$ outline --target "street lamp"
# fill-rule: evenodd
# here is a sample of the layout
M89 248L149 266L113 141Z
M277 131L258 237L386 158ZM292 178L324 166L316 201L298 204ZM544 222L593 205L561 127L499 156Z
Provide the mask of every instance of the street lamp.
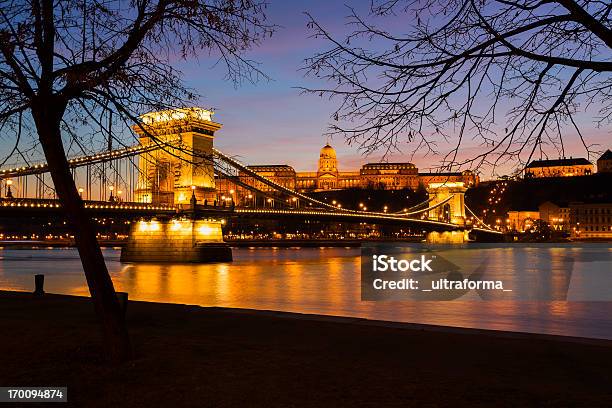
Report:
M82 187L78 189L79 194L82 200L83 197L82 197L84 190Z
M109 185L110 195L109 200L110 202L114 202L115 200L113 195L114 187L112 184L110 187Z

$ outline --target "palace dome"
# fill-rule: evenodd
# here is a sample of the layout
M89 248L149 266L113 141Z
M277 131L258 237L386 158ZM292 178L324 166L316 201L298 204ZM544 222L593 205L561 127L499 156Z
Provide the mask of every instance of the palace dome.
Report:
M327 143L321 150L320 153L320 158L335 159L336 159L336 154L335 149Z

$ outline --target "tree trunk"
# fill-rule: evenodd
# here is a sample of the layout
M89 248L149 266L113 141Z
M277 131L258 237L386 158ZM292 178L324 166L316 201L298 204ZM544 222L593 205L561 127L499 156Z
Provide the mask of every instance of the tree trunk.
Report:
M116 363L129 360L132 354L129 338L121 309L97 239L95 229L91 220L85 212L84 206L73 179L65 153L61 137L60 123L64 109L50 101L46 101L31 110L35 121L39 137L49 168L56 191L73 232L92 299L94 303L96 312L102 325L105 346L111 361Z

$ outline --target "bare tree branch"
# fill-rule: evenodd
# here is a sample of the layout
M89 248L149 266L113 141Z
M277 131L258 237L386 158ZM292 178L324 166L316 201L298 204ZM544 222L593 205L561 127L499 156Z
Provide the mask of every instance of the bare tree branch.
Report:
M612 79L612 7L608 2L579 0L382 0L373 2L368 16L360 15L350 8L346 24L353 29L343 39L331 34L308 13L311 34L329 44L329 48L306 59L303 69L308 75L326 82L324 87L300 88L305 92L339 101L331 116L330 135L342 135L351 143L357 143L365 154L376 151L391 152L408 148L421 154L438 154L440 146L452 144L442 157L439 168L450 169L462 166L495 168L503 163L525 164L537 152L545 156L550 149L565 152L564 134L573 128L583 138L572 115L592 109L595 125L602 126L612 121L611 83ZM386 19L402 20L405 33L391 33L373 22ZM468 143L482 146L481 152L468 158L460 158L459 151ZM593 146L584 142L588 156ZM499 114L503 110L504 122L500 123Z

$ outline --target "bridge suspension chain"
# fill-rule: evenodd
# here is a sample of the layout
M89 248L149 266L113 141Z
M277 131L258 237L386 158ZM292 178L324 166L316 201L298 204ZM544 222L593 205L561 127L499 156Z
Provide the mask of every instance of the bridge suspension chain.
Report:
M213 147L214 168L218 175L227 179L231 182L256 194L264 197L275 198L272 192L264 191L240 179L242 174L260 182L278 192L303 200L316 208L323 208L336 213L347 213L369 215L391 216L389 213L370 212L341 208L313 198L281 185L249 168L248 166L229 156ZM73 169L87 165L86 183L88 190L88 197L91 197L90 191L92 180L90 166L108 163L110 167L120 171L122 167L118 160L141 155L160 148L158 144L128 146L124 148L85 156L76 157L69 160L69 166ZM45 162L34 165L0 170L0 179L33 175L40 175L48 172L48 166ZM432 198L418 204L401 213L394 213L392 216L402 218L408 218L425 213L445 204L455 196L451 195L444 200L434 205L422 208L431 202ZM483 222L466 206L468 210L482 225L491 230L490 226ZM100 181L100 199L106 195ZM118 184L120 175L114 174L114 184ZM133 182L134 175L128 172L127 178ZM104 173L101 177L106 179L106 169L100 169ZM46 185L44 179L38 181ZM226 164L224 168L220 163ZM239 174L231 174L235 171Z
M399 215L416 211L419 208L425 205L426 205L434 199L432 198L428 198L428 199L413 206L403 210L395 212L394 214L398 214Z
M491 231L495 231L492 227L487 224L476 215L467 205L468 204L464 204L465 207L468 212L486 229Z
M272 199L277 199L274 195L269 192L264 191L257 188L241 180L239 175L234 175L230 174L232 168L225 168L221 166L217 161L214 164L215 173L221 177L222 177L234 184L241 187L246 189L251 192L257 195L258 194L261 196Z
M68 160L69 168L75 168L95 164L107 162L111 160L119 159L138 155L160 148L155 144L149 145L137 145L111 151L107 151L91 155L76 157ZM42 162L35 165L4 169L0 170L0 179L45 173L49 171L47 162Z
M271 187L283 192L288 195L296 197L310 203L312 203L325 208L331 209L337 212L357 212L357 211L345 209L340 209L334 206L312 198L281 185L257 173L238 161L226 155L214 147L213 151L217 158L222 160L253 178Z

